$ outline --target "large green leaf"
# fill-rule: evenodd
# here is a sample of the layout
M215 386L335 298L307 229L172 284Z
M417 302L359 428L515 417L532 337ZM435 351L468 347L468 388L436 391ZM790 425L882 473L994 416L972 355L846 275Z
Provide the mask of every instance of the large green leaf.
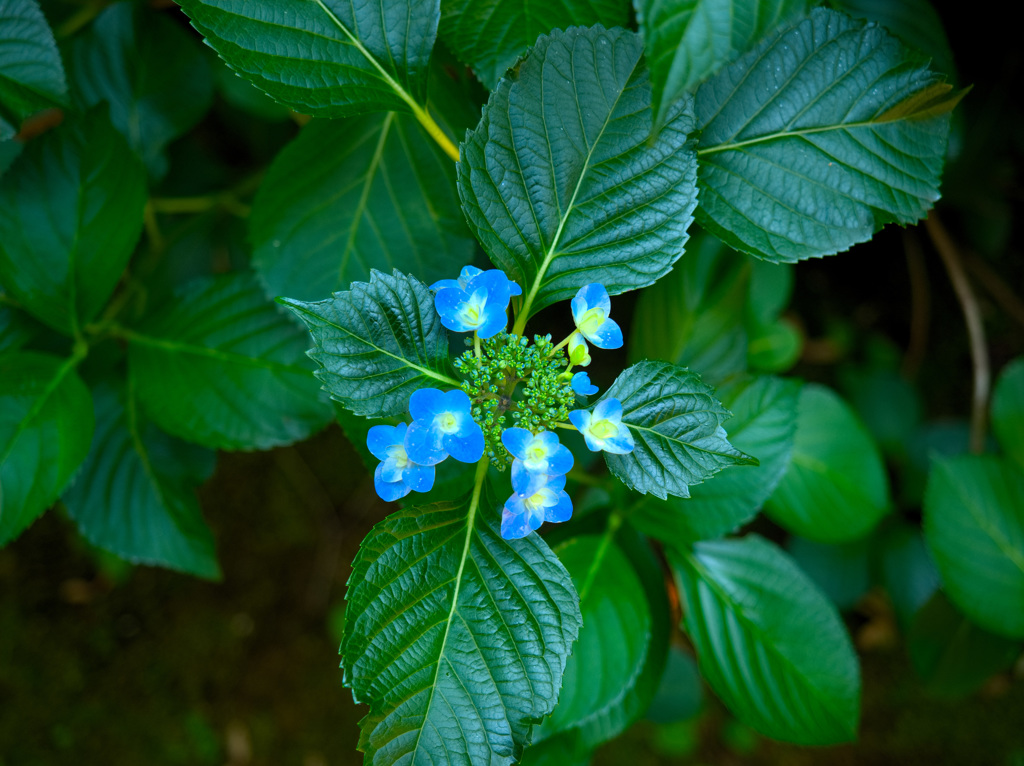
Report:
M626 26L628 21L628 5L620 0L554 0L545 4L523 0L443 0L439 34L462 61L471 67L485 86L492 91L507 69L514 65L518 57L526 52L539 36L553 30L599 23L607 27Z
M950 110L958 100L918 53L912 52L878 26L865 26L831 10L815 9L807 19L772 36L700 87L695 100L699 128L700 192L699 222L733 247L773 261L792 261L839 252L867 239L886 222L911 223L923 217L939 195L939 180L945 154Z
M522 755L532 724L555 706L566 660L580 626L578 599L567 572L539 535L508 542L499 537L496 504L480 497L484 474L478 471L475 490L460 500L401 510L379 523L361 545L348 583L345 637L341 648L346 681L357 701L369 704L360 741L367 765L422 762L510 764Z
M937 569L919 529L903 522L899 522L884 531L879 542L879 575L897 617L904 628L908 627L918 610L930 599L941 584Z
M340 117L382 110L414 110L425 101L427 67L438 27L440 0L382 0L358 4L332 0L275 0L271 2L242 2L238 0L182 0L181 5L195 26L229 66L278 101L302 113L326 117Z
M7 352L16 350L22 346L35 335L37 325L24 313L12 307L6 306L0 303L0 352Z
M994 674L1009 667L1021 651L1021 643L989 632L977 626L957 611L943 592L939 590L916 615L907 638L907 648L913 667L931 693L946 697L959 697L974 691Z
M992 427L1002 449L1010 459L1014 461L1020 469L1024 471L1024 358L1018 358L1006 366L998 378L992 397L991 408Z
M848 635L835 609L782 550L755 535L741 539L698 543L691 549L670 552L683 602L683 626L696 648L701 674L727 706L744 723L773 738L805 745L821 745L852 741L856 735L859 712L860 684L858 663Z
M651 284L666 272L682 253L695 202L695 160L690 137L693 130L692 103L689 99L674 107L662 132L652 141L651 86L642 60L643 46L636 34L620 29L606 30L599 26L558 31L540 38L513 78L505 78L491 95L478 127L463 143L458 185L469 224L493 262L524 287L525 301L517 329L538 309L573 295L586 283L600 282L613 294Z
M833 544L818 543L794 535L787 541L786 550L800 568L819 588L840 611L853 608L870 587L870 547L867 538L849 543Z
M428 386L458 387L449 359L447 334L434 307L433 295L420 280L396 272L392 276L371 269L370 283L354 282L350 290L333 294L332 299L307 303L286 298L279 301L291 309L307 324L316 347L310 354L320 366L316 373L328 393L353 413L369 417L386 417L406 412L412 391Z
M213 82L208 61L198 41L164 16L155 14L142 3L118 3L107 8L84 33L76 37L72 46L70 73L76 95L87 107L106 101L110 106L111 120L141 157L152 175L159 177L165 174L167 163L162 151L168 143L195 125L212 104Z
M45 108L62 105L66 102L67 88L60 56L52 33L36 0L0 0L0 141L11 139L18 131L22 120Z
M611 472L632 489L664 499L669 494L684 498L690 495L689 485L699 484L727 466L756 464L756 460L744 454L730 444L722 424L731 415L695 373L669 363L646 361L632 366L619 375L602 399L619 399L623 408L622 422L628 425L634 438L635 449L626 455L605 454L605 459Z
M47 355L23 352L0 355L0 544L6 543L21 533L58 498L88 453L93 430L93 414L89 393L75 372L76 358L64 360Z
M255 279L242 273L195 281L136 330L128 330L130 374L134 377L138 397L149 417L162 429L186 440L217 449L265 449L304 439L330 421L332 411L320 394L306 352L309 338L272 303L268 303Z
M809 4L807 0L634 0L640 29L645 41L647 59L654 88L654 109L660 123L673 102L693 89L722 65L746 49L775 27L805 13Z
M793 448L800 383L766 376L739 380L724 387L717 393L733 415L727 422L730 443L737 449L758 459L759 465L737 465L717 475L710 481L691 487L689 498L671 498L661 501L651 499L644 503L630 519L644 533L673 545L721 537L751 520L771 493L787 469Z
M924 499L925 535L950 598L968 617L992 632L1014 638L1024 638L1024 474L1008 463L990 456L963 456L956 458L934 460Z
M390 113L338 121L314 120L275 160L255 199L250 226L254 249L253 264L271 297L284 295L301 300L318 300L347 287L352 281L369 279L371 267L392 269L414 274L429 284L441 278L453 278L472 258L476 247L464 223L457 196L454 166L411 117Z
M878 448L847 404L831 390L817 384L807 384L802 390L799 401L794 448L790 467L765 505L765 510L771 518L791 532L818 542L831 543L851 541L867 535L889 509L888 481Z
M147 195L144 169L121 135L111 125L102 106L30 142L0 181L0 283L34 316L62 332L75 333L98 313L119 281L141 232Z
M123 395L104 385L93 391L96 425L92 448L72 489L64 495L63 501L82 534L93 544L132 562L165 566L209 578L218 578L220 573L215 554L213 536L203 520L195 492L197 486L213 472L215 452L182 442L160 431L140 413L131 386Z

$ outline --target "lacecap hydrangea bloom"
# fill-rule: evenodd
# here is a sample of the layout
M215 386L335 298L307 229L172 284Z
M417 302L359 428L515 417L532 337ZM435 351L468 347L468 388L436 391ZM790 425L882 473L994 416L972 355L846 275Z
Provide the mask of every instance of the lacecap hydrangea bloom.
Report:
M590 364L588 341L600 349L621 347L622 332L610 316L610 297L601 284L584 285L571 302L576 329L558 345L548 336L535 335L532 340L506 331L511 298L522 294L522 288L497 269L485 271L467 265L457 278L434 282L435 307L445 328L457 332L472 332L471 348L453 362L463 378L460 388L447 391L425 387L412 394L409 405L411 424L373 427L367 439L371 452L382 461L375 471L375 488L384 500L397 500L412 491L428 491L433 485L435 466L449 457L469 463L486 459L501 472L510 468L513 492L502 508L501 535L514 540L538 529L543 522L562 522L572 517L572 501L563 488L575 461L570 450L559 441L555 428L579 429L591 450L602 449L619 454L632 450L633 440L628 428L621 420L622 406L614 398L599 403L593 412L573 408L580 399L598 393L586 372L572 372L573 367Z

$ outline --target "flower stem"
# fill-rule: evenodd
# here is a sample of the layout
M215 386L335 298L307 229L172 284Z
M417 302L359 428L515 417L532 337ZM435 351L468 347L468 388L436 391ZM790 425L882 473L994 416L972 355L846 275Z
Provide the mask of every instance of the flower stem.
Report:
M482 358L482 355L480 339L477 331L474 331L474 350L476 358L478 359Z

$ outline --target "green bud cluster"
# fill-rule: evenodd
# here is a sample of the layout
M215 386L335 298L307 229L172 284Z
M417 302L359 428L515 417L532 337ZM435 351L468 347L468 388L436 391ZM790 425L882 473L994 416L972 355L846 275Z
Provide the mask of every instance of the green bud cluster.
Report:
M512 463L512 458L502 444L501 435L505 428L515 426L526 428L535 433L544 430L553 430L556 423L566 421L576 399L568 378L564 373L568 362L563 350L554 351L550 336L534 336L532 345L527 338L502 332L482 342L480 358L470 349L454 360L454 364L465 379L461 386L472 401L471 414L481 427L486 442L485 451L493 464L501 470Z

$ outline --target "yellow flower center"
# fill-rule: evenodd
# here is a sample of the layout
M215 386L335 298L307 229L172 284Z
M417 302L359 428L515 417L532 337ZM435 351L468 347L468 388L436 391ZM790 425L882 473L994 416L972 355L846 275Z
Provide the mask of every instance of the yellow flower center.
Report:
M615 437L619 431L619 427L614 423L609 420L605 419L596 422L592 424L589 430L594 437L604 440Z
M439 413L435 418L435 424L442 432L448 434L455 433L458 429L458 422L453 413L449 412Z
M580 319L578 326L579 330L585 335L591 335L597 331L600 326L604 323L607 317L607 313L602 308L591 308L586 311Z
M410 463L409 459L403 445L399 444L389 447L387 450L389 457L395 461L396 468L404 468Z

